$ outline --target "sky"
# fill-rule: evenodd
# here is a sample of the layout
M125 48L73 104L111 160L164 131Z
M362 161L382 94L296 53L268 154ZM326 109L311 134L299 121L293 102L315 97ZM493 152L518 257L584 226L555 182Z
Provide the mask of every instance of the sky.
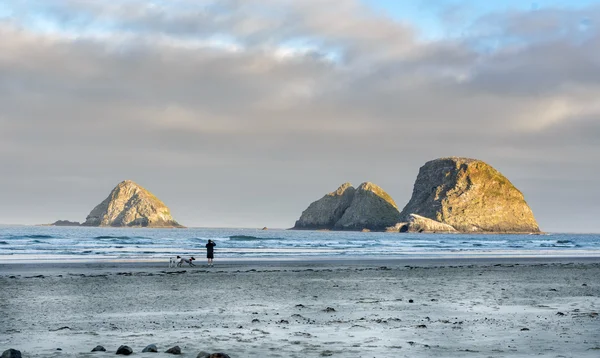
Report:
M62 219L81 221L121 180L130 179L147 188L168 205L175 219L186 226L290 228L308 205L348 180L355 186L369 180L385 189L401 208L409 201L419 168L429 160L453 155L481 159L504 174L523 194L544 232L600 232L600 191L598 187L600 148L600 5L595 1L466 1L444 0L401 1L385 0L152 0L0 0L0 203L0 224L40 224Z

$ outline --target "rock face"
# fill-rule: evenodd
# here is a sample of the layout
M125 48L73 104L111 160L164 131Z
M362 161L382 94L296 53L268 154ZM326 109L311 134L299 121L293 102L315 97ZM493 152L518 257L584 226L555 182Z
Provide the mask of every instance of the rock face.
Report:
M369 182L364 182L357 189L351 204L340 219L334 226L333 230L360 230L367 229L373 231L382 231L387 227L400 221L400 215L396 204L392 198L382 189L378 186Z
M342 217L347 209L351 204L354 197L355 190L350 183L344 183L335 191L325 195L324 197L310 204L308 208L302 212L300 219L296 221L294 229L307 229L311 230L332 229L335 225Z
M356 190L348 183L343 184L334 192L327 194L321 199L313 203L304 211L293 229L315 229L366 231L383 231L387 227L396 224L400 218L398 209L392 198L382 189L374 183L364 182Z
M539 232L539 228L531 210L524 199L523 195L511 182L495 169L482 161L466 158L451 157L432 160L421 167L415 183L411 199L401 212L402 221L411 221L411 214L416 214L451 226L460 232Z
M120 183L115 187L107 198L90 212L82 226L143 227L183 227L173 219L167 206L150 192L132 181L127 180Z
M458 232L455 228L450 225L438 222L434 220L415 214L410 214L410 220L408 224L408 231L413 232Z

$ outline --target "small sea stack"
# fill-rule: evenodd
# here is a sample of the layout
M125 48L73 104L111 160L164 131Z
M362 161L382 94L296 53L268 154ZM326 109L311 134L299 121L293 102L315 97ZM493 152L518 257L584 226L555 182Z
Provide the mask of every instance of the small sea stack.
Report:
M169 208L160 200L149 191L134 182L130 180L125 180L117 185L111 192L108 197L93 209L87 217L82 226L134 227L150 227L161 228L184 227L172 218Z

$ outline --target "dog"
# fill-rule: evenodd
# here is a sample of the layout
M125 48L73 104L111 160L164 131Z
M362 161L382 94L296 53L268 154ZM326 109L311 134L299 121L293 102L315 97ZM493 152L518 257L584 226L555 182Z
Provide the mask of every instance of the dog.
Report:
M192 261L196 260L193 256L188 259L184 258L180 256L175 256L177 257L171 257L169 263L169 267L182 267L183 264L186 263L190 266L195 266L194 262Z
M169 268L177 266L181 266L179 265L182 258L179 256L175 256L177 257L171 257L169 263Z
M178 267L180 267L185 263L189 264L189 266L194 266L196 265L192 262L197 259L195 259L193 256L188 259L182 258L181 258L179 262Z

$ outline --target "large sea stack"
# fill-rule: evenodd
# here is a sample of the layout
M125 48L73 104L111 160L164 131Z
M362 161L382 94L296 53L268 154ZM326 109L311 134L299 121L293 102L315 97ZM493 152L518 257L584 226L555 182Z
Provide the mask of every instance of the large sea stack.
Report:
M183 227L173 219L167 206L149 191L130 180L125 180L117 185L106 199L92 210L82 225L87 226L137 227Z
M300 218L295 224L294 229L307 229L316 230L320 229L333 230L346 230L359 231L363 230L384 231L387 227L395 225L400 219L398 208L392 198L382 189L374 183L364 182L355 190L349 182L344 184L335 191L312 203L302 214Z
M506 177L489 165L482 161L474 159L454 157L431 160L421 167L414 186L412 197L401 213L402 221L411 222L411 214L416 214L451 226L457 230L463 232L539 232L539 228L531 210L525 200L523 195Z

